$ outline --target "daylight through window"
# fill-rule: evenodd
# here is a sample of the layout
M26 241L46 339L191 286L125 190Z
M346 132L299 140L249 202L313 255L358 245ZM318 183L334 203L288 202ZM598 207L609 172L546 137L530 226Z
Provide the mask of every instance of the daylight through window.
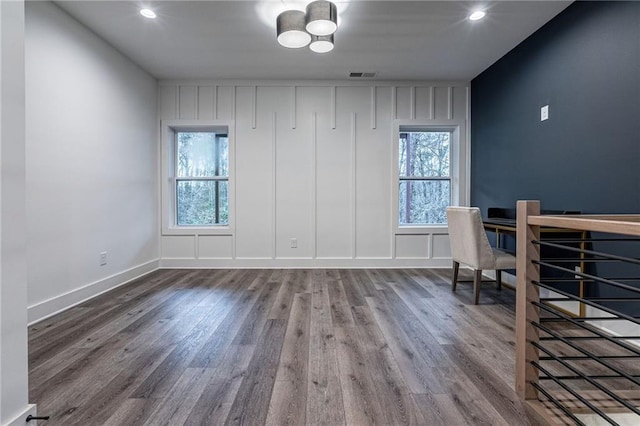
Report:
M228 224L229 164L229 148L228 135L214 132L176 132L175 145L176 160L175 181L176 221L177 226L203 226L224 225Z
M446 207L451 204L451 169L450 165L452 132L448 131L405 131L401 130L399 136L399 225L420 224L446 224Z

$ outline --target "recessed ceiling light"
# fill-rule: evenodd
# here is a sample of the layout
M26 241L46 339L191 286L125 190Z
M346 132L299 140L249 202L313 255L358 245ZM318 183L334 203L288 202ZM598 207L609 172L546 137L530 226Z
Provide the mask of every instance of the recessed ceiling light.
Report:
M476 10L478 11L475 11L469 15L468 19L472 21L476 21L481 19L485 17L486 15L486 13L485 12L481 10Z
M140 14L145 17L150 19L154 19L158 16L156 14L153 10L145 8L140 10Z

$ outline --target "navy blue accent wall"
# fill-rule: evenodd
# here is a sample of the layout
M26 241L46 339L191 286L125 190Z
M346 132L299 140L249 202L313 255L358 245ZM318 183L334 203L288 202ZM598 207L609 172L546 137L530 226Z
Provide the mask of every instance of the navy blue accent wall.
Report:
M544 210L578 210L584 213L640 213L640 1L603 1L599 2L576 2L473 80L471 86L471 204L480 207L484 215L489 207L515 208L517 199L540 199ZM597 272L613 276L622 276L610 265L600 265ZM549 105L550 120L540 122L540 107ZM592 287L590 293L612 296L619 292ZM632 314L640 315L640 307L618 307ZM638 250L621 254L640 256Z
M640 213L640 2L607 2L576 2L476 78L471 83L471 204L480 207L485 215L488 207L514 207L517 199L541 199L543 209L579 210L585 213ZM549 104L550 120L540 122L540 107Z

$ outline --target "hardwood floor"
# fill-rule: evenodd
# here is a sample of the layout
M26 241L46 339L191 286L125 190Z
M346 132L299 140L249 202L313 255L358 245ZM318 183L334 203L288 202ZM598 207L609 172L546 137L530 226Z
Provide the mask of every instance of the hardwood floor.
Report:
M450 292L450 270L404 270L161 270L29 327L30 402L38 404L38 413L52 417L45 425L177 425L260 424L281 425L365 425L369 424L462 425L525 425L530 424L514 391L514 291L497 291L492 283L484 285L479 305L473 306L471 285L459 285L456 293Z

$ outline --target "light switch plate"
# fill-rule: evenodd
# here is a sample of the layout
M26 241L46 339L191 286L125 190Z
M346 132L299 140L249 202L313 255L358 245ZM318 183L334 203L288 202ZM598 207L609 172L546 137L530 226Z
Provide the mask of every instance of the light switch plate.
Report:
M540 114L541 112L540 119L542 121L544 121L549 119L549 105L544 105L546 106L541 107Z

